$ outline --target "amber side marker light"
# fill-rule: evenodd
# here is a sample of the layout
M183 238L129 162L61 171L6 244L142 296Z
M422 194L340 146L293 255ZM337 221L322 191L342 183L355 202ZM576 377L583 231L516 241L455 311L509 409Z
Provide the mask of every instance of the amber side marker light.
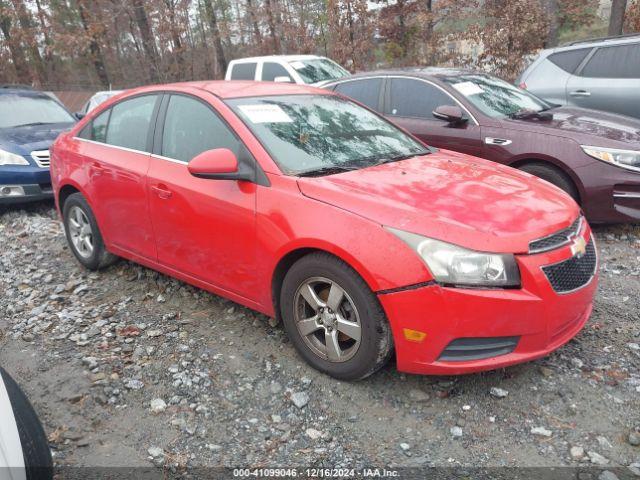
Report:
M421 342L425 339L427 334L424 332L419 331L411 329L404 328L403 331L405 337L408 341L417 342Z

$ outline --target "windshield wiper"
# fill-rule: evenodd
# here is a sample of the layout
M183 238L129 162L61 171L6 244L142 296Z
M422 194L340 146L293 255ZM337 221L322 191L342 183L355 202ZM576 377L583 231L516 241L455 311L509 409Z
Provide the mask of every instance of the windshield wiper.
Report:
M417 156L426 155L432 152L428 150L424 150L426 151L412 153L383 158L378 159L378 161L369 166L374 166L406 160Z
M12 128L23 127L37 126L44 125L52 124L49 122L35 122L31 123L28 123L16 125Z
M359 167L339 165L333 165L331 166L327 166L300 172L297 175L300 177L313 177L329 175L351 171L359 169Z
M520 110L509 115L510 118L522 120L536 118L536 119L547 120L552 118L552 113L547 112L548 108L544 108L540 110L526 109Z

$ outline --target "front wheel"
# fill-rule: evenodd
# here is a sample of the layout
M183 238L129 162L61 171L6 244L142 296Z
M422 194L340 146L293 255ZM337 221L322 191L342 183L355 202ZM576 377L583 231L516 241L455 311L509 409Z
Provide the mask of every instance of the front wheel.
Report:
M284 279L280 302L284 326L290 339L301 356L316 369L342 380L358 380L371 375L386 363L392 351L392 336L386 317L376 297L359 275L344 262L328 254L319 252L305 256L294 264L287 273Z

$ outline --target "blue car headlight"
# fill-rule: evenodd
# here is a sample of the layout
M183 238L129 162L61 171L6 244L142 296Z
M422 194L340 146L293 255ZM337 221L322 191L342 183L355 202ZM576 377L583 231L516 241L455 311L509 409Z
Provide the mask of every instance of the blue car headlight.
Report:
M29 165L29 162L23 157L19 155L9 152L0 149L0 166L7 165Z

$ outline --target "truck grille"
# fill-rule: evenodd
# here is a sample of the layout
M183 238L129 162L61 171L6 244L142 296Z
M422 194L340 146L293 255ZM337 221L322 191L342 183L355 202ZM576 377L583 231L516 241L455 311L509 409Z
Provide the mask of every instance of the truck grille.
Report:
M50 155L49 150L39 150L37 151L32 151L31 156L32 158L40 168L50 168Z
M542 269L554 290L559 293L567 293L578 289L588 284L594 276L597 263L597 257L593 239L591 239L586 246L585 253L580 256L575 256L569 259L556 264L542 267Z
M581 230L583 217L579 216L570 226L553 234L530 242L529 245L529 253L531 254L540 253L558 248L571 242L571 238L577 236Z

